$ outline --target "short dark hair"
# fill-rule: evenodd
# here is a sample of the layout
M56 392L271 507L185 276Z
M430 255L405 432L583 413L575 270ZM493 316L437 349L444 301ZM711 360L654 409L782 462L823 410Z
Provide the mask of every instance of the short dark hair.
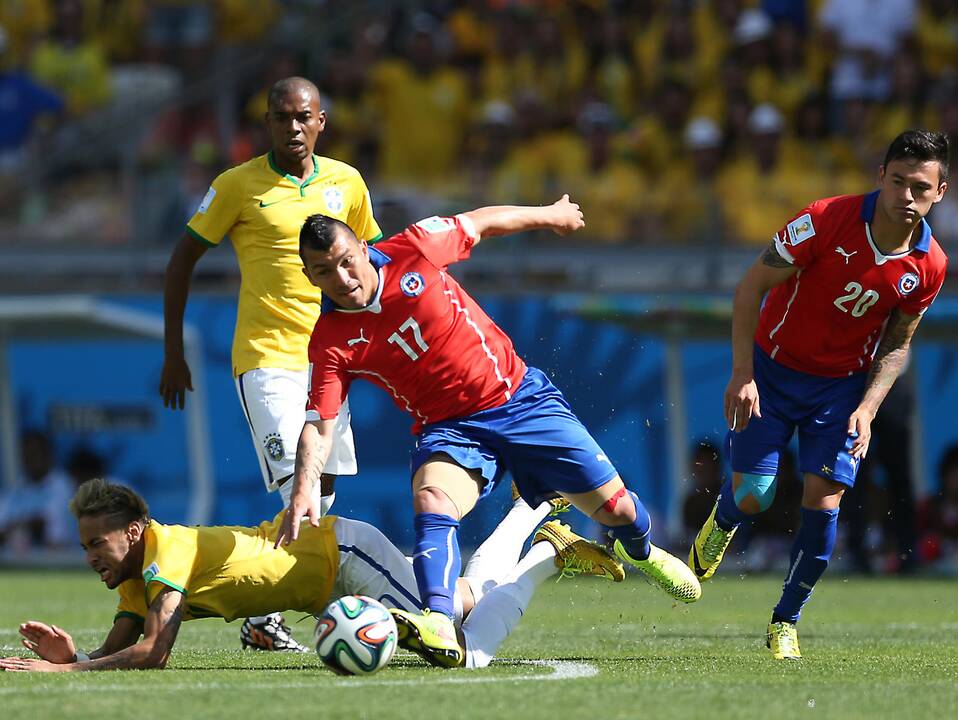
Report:
M909 130L902 133L893 140L888 149L883 164L886 169L891 161L902 159L912 159L921 162L938 162L940 167L940 181L947 180L949 172L949 157L950 145L947 133L921 130Z
M336 218L321 214L315 214L307 217L301 229L299 239L299 253L302 260L303 250L307 249L324 252L328 252L337 238L345 233L347 238L356 236L349 226Z
M319 90L313 82L305 78L297 76L293 76L278 80L269 88L267 99L267 108L272 109L278 102L291 93L306 90L310 95L314 95L319 103L321 102Z
M95 478L82 483L68 506L76 519L87 516L108 516L111 527L122 527L138 520L149 522L149 510L146 501L132 489L119 484L114 484L100 478Z

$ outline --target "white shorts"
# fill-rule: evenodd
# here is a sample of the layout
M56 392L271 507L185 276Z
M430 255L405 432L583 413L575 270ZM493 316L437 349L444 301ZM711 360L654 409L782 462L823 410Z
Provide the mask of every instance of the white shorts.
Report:
M339 548L340 560L339 570L331 594L332 600L347 595L365 595L378 600L387 606L417 612L421 610L420 596L412 564L376 527L360 521L337 517L334 528Z
M239 399L250 428L265 485L269 492L280 491L286 507L289 503L298 442L305 420L309 371L293 371L271 368L261 368L248 371L235 379ZM348 399L343 405L337 418L334 439L329 458L322 472L334 475L353 475L357 473L357 464L353 437L350 425ZM314 488L314 496L318 501L320 489L318 485Z

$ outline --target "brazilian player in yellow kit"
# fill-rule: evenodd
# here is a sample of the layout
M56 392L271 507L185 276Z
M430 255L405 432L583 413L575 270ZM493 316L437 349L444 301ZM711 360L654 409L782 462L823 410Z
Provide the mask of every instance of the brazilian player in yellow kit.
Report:
M235 249L242 276L232 354L233 375L268 492L279 492L285 508L289 503L297 442L305 420L308 356L308 342L320 310L320 293L303 275L298 250L299 231L306 217L319 212L338 218L355 230L357 237L372 243L381 237L364 180L352 166L312 153L319 135L324 131L326 117L315 84L303 78L293 77L278 81L269 91L266 121L273 150L222 173L215 179L172 254L167 270L164 296L165 355L159 390L167 407L183 408L186 390L192 390L191 375L183 351L183 316L194 266L208 248L217 246L227 234ZM317 504L325 511L332 505L334 476L358 472L347 404L339 415L331 462L317 492ZM279 614L251 617L240 630L244 648L302 651L307 649L294 640Z
M390 607L418 611L421 603L411 562L374 527L362 522L326 515L316 527L305 522L296 541L275 550L272 543L280 518L252 527L217 527L164 525L150 519L146 502L131 489L96 478L81 485L70 504L88 563L108 588L118 590L119 602L112 629L100 648L87 654L77 650L69 633L56 626L31 620L19 626L24 645L42 658L0 657L0 671L74 671L165 667L182 621L217 616L229 620L280 608L318 615L332 599L351 593L372 596ZM534 536L532 549L519 561L522 543L552 508L547 502L534 511L518 499L503 523L513 525L503 533L501 525L477 551L494 556L499 567L460 579L457 591L459 618L468 615L461 627L468 668L486 667L528 606L536 586L558 572L591 574L621 581L624 575L621 565L602 548L579 537L555 520L545 523Z

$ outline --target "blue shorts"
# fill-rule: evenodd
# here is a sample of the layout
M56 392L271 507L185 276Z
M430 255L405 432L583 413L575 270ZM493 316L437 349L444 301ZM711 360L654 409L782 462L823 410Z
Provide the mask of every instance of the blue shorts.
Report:
M788 445L797 426L799 434L799 468L802 473L809 473L853 487L859 463L851 457L850 450L855 436L847 434L848 420L862 399L866 380L866 373L836 378L816 376L790 369L772 359L756 345L754 353L754 374L759 393L761 418L753 416L745 429L738 433L729 431L727 438L732 468L734 472L773 475L777 473L780 452Z
M503 405L460 418L446 420L424 426L411 457L412 475L434 454L443 452L464 468L479 471L486 481L479 498L492 492L506 471L510 472L522 497L532 508L560 493L584 493L598 488L616 476L617 472L598 444L574 414L561 393L539 369L529 367L513 397Z

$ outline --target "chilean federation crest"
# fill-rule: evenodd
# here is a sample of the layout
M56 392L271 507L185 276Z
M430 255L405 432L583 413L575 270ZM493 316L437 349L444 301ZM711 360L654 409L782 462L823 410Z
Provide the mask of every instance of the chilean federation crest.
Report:
M271 433L265 437L264 445L267 455L274 461L278 461L284 457L285 451L281 436L276 433Z
M420 295L425 288L425 282L421 274L417 272L411 271L404 274L400 280L400 286L403 293L410 297L415 297Z
M897 284L898 289L902 295L906 295L912 292L919 285L919 277L915 274L910 272L902 275Z

